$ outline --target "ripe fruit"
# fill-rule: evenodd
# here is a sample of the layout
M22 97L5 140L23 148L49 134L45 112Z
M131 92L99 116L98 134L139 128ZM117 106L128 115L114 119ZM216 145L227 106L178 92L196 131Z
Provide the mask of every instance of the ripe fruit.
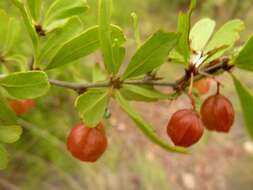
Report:
M68 149L74 157L82 161L90 162L94 162L98 159L99 159L106 149L107 147L107 139L105 135L104 127L100 122L97 127L93 128L89 128L87 127L83 124L79 124L71 130L67 140L67 147Z
M227 98L222 95L218 94L217 94L208 98L203 104L201 108L201 114L202 120L206 128L210 130L213 130L221 132L228 132L232 126L234 121L234 111L233 107L231 103Z
M204 78L206 79L202 79L198 81L194 82L194 88L196 88L201 95L203 95L209 92L210 87L211 83L211 80L208 78Z
M174 113L169 122L167 128L167 132L174 144L178 146L188 147L198 142L202 135L203 135L204 129L202 122L197 112L191 109L182 109L184 110L180 110L175 113Z
M33 100L9 100L8 102L10 106L17 115L21 115L26 113L30 111L31 111L31 110L34 106L35 104Z

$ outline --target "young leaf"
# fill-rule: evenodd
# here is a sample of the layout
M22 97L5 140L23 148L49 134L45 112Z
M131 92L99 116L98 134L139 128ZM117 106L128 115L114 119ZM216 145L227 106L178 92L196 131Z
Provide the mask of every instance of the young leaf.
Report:
M122 77L123 80L141 75L153 70L154 69L158 67L164 63L170 50L175 46L178 40L178 35L175 33L167 33L162 31L158 31L150 38L140 47L132 58L125 72Z
M21 127L16 125L6 126L0 125L0 142L5 143L13 143L17 141L20 137L22 133L22 129Z
M120 93L128 100L143 101L144 101L148 102L162 100L168 99L170 98L169 96L162 93L152 87L143 86L129 85L122 85L124 86L120 89Z
M116 69L120 67L115 66L117 65L116 61L114 57L114 52L112 46L113 43L112 40L110 32L111 28L110 29L111 16L111 12L112 0L99 0L99 35L101 48L103 56L104 63L109 73L111 73L116 74L118 70Z
M90 54L94 52L98 49L100 44L99 41L99 30L98 25L94 27L90 28L74 38L65 43L58 51L54 57L52 59L46 68L47 69L52 69L72 62ZM111 26L112 30L111 34L113 37L118 39L119 44L121 44L125 42L125 38L123 32L122 34L122 30L116 26Z
M86 0L55 0L51 5L48 10L46 14L45 19L44 26L47 27L54 22L58 20L65 19L75 15L79 15L83 13L88 10L88 8Z
M216 22L208 18L203 18L205 19L202 19L195 24L191 30L190 34L190 38L191 46L195 51L202 51L206 45L212 35L215 28Z
M173 152L183 153L187 153L187 152L184 148L174 147L169 145L163 141L155 134L154 130L150 124L144 120L140 114L128 104L128 103L120 93L121 92L117 91L115 93L115 97L117 101L121 107L136 124L139 129L154 143L158 145L168 151Z
M237 92L238 95L241 103L242 110L244 118L245 124L251 137L253 138L253 119L252 115L253 111L253 95L249 90L249 89L242 84L235 76L233 76L234 84L236 88Z
M12 110L7 104L6 101L2 95L0 95L0 125L16 125L17 121L17 119L16 115Z
M9 17L4 11L0 10L0 48L1 54L5 54L4 55L8 54L14 45L20 33L20 24L21 24L17 19Z
M189 35L190 29L190 19L189 14L185 13L180 13L178 20L178 33L181 34L178 44L176 48L176 49L179 53L183 55L185 63L186 62L188 62L190 55Z
M20 30L20 23L17 19L13 18L10 18L8 24L7 34L6 38L4 50L6 54L9 53L9 52L15 44L16 41L18 36L19 36Z
M52 58L56 53L63 45L63 44L72 39L79 34L82 30L82 25L81 20L77 17L72 17L60 28L59 28L52 34L48 34L49 36L48 40L46 42L42 47L39 53L38 60L38 61L40 64L44 61L48 61L47 62L52 59Z
M19 99L30 99L34 98L39 97L45 94L49 89L48 77L47 76L44 72L38 71L31 71L29 72L20 72L11 74L4 78L0 80L0 86L4 88L8 93L9 95Z
M245 27L243 22L242 21L237 19L238 20L232 20L223 25L213 36L205 49L206 53L207 52L213 51L212 50L223 46L226 45L229 47L225 49L223 49L212 56L208 61L209 62L218 58L224 54L229 48L231 48L240 37L239 33L243 31Z
M252 36L245 45L240 51L238 56L236 58L234 62L235 65L241 69L247 70L249 71L253 71L253 52L252 54L253 46L253 36Z
M90 90L86 92L78 97L75 103L75 105L79 112L81 117L86 125L90 127L96 127L103 117L104 114L109 100L109 90L107 89L102 89L104 90L98 89L93 89L95 90Z
M33 25L31 16L29 15L31 14L28 14L26 9L23 3L18 0L11 0L13 3L19 10L22 16L27 30L32 40L35 52L36 50L37 52L38 44L38 40L39 42L38 36Z
M6 168L9 161L9 157L8 153L2 144L0 144L0 170L2 170Z
M191 17L192 13L196 7L197 5L197 0L192 0L188 11L187 13L181 13L179 14L178 23L178 33L181 34L176 50L182 55L183 55L185 63L189 63L188 62L190 55L190 48L189 39L191 24Z
M121 64L122 64L125 57L125 55L126 51L124 47L121 47L118 39L114 39L114 44L113 42L112 50L114 61L114 66L116 71L118 71L120 68Z
M40 14L41 0L27 0L27 2L29 9L31 15L35 21L38 21Z

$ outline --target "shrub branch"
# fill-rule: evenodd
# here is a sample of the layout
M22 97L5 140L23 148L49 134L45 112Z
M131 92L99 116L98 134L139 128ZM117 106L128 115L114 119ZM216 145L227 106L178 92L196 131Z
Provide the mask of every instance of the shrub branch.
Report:
M121 86L125 84L129 85L147 85L165 87L170 87L174 89L176 91L184 90L189 84L190 77L189 74L188 70L186 70L185 74L175 82L161 81L149 79L139 80L132 80L120 81ZM80 91L84 91L91 88L104 88L109 87L114 85L114 81L113 80L104 82L90 83L79 83L69 82L51 79L49 79L49 83L55 86L71 89L80 92ZM229 59L225 58L222 58L219 62L214 64L213 62L209 64L203 68L203 72L204 72L211 75L217 75L222 73L226 71L230 71L233 67L234 66L229 64ZM197 71L194 76L194 81L199 80L206 77L205 75L201 74Z

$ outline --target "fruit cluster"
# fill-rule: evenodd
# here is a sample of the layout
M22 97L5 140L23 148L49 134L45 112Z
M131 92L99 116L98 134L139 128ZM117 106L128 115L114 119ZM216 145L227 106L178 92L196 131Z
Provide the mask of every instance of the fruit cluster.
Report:
M211 96L205 100L201 107L200 114L196 110L194 105L192 109L182 109L173 114L167 126L167 133L175 145L184 147L188 147L199 141L204 132L204 128L214 131L228 133L234 122L234 110L232 104L227 98L220 94L220 86L218 83L217 92L215 95ZM98 124L95 128L90 128L81 123L75 126L70 133L67 140L67 147L70 153L76 158L82 161L89 162L95 162L100 158L107 148L107 139L104 127L102 123ZM21 115L30 111L34 106L34 100L10 100L9 103L10 107L15 111L17 115ZM198 90L200 94L204 94L209 91L210 83L210 79L205 79L194 83L194 87Z
M216 94L206 99L201 108L200 115L195 108L191 109L184 109L180 110L173 114L167 126L167 132L169 136L176 146L188 147L194 144L199 141L202 136L204 132L204 128L205 126L208 130L212 130L220 132L228 132L233 124L234 120L234 111L233 107L231 103L227 98L220 94L219 86ZM107 147L107 140L104 129L104 126L100 123L97 127L93 128L88 127L83 124L79 124L72 129L68 137L67 143L67 147L70 153L76 158L82 161L89 162L94 162L101 157L101 156L105 151ZM205 90L199 92L202 94L207 93L210 85L210 80L205 80L201 82L208 82L208 88L205 84ZM202 87L200 81L195 88Z
M188 147L194 144L199 141L202 136L204 132L204 128L212 131L223 132L228 133L233 124L234 120L234 110L232 105L230 101L224 96L220 94L219 85L218 86L216 95L211 96L205 100L201 107L200 114L197 112L195 108L191 109L186 109L180 110L173 114L167 126L167 133L176 146Z

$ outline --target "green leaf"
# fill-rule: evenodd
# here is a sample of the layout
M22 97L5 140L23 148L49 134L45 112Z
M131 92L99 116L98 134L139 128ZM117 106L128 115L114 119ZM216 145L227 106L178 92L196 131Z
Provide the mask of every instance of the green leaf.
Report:
M90 127L96 127L98 124L102 119L106 109L109 99L109 90L107 89L93 89L95 90L90 90L78 97L75 103L75 105L79 112L81 117L86 125Z
M191 26L191 16L193 12L197 5L197 1L196 0L192 0L188 11L186 12L188 13L180 13L178 19L178 33L181 34L176 50L182 55L183 55L185 63L188 63L188 61L190 57L191 50L190 49L189 38Z
M113 42L110 34L111 30L110 26L111 18L111 14L112 0L99 0L99 35L102 53L105 66L108 72L111 73L116 74L118 70L119 67L115 65L117 65L114 55L114 52L112 46Z
M75 15L79 15L83 13L88 10L89 7L88 6L86 0L55 0L51 5L48 10L46 14L45 19L44 25L45 27L49 27L49 25L58 20L65 19Z
M115 70L118 71L124 60L126 51L124 47L121 47L118 39L114 39L114 42L112 48L113 55L114 61Z
M178 44L176 48L176 49L179 53L183 55L185 63L186 62L188 62L190 55L189 35L190 31L190 18L188 13L180 13L178 20L178 33L181 34Z
M94 52L98 49L100 45L99 40L99 30L98 25L94 27L90 28L74 38L65 43L58 51L54 57L52 59L46 68L47 69L52 69L72 62L90 54ZM121 44L125 42L125 37L120 28L116 26L112 25L112 30L111 34L113 37L118 39L119 44Z
M81 33L82 29L82 25L81 20L77 17L72 17L60 28L58 28L55 32L51 34L49 32L49 37L45 44L43 45L41 49L38 57L38 61L41 65L43 61L49 62L48 61L52 59L53 57L62 46L68 41L72 39L76 36Z
M38 40L39 42L38 36L33 25L32 19L30 15L31 14L28 14L26 9L23 3L18 0L11 0L13 3L19 10L23 18L25 26L30 36L33 43L34 48L35 52L37 52L38 46Z
M16 115L6 102L6 101L2 95L0 95L0 125L16 125L17 121L17 119Z
M8 27L6 39L4 50L6 54L7 53L17 44L15 44L18 37L20 33L20 23L17 19L13 18L10 18L8 23Z
M92 82L94 82L105 81L107 77L106 73L100 68L99 64L97 64L93 67L92 72Z
M252 115L253 111L253 95L246 86L245 86L234 76L233 75L234 84L238 95L241 103L242 111L244 118L245 124L251 137L253 138L253 119Z
M27 0L28 8L29 6L30 13L35 21L38 21L40 14L41 0Z
M232 20L223 25L214 35L211 39L206 48L205 51L208 52L223 46L226 45L229 47L225 49L223 49L212 56L208 61L209 62L218 58L224 54L227 50L234 46L235 42L240 38L240 34L244 29L245 28L244 24L241 20L235 19L237 20Z
M141 75L151 71L164 63L170 50L175 46L178 40L178 35L175 33L167 33L162 31L158 31L152 36L140 47L132 58L122 78L123 80Z
M0 144L0 170L2 170L6 168L9 161L9 157L8 153L4 147L4 146Z
M249 71L253 71L253 55L252 51L253 49L253 36L252 36L240 51L238 56L236 58L234 62L235 65L241 69L247 70Z
M5 143L13 143L17 141L20 137L22 133L22 129L21 127L16 125L6 126L0 125L0 142Z
M183 153L187 153L187 151L183 148L178 147L174 147L169 145L163 141L155 134L154 130L150 124L144 120L140 114L134 109L133 109L120 93L119 91L115 91L115 97L117 101L122 108L128 115L136 124L139 129L154 143L158 145L168 151L173 152Z
M190 38L191 46L195 51L202 51L211 37L215 28L216 22L211 19L207 18L203 18L205 19L202 19L195 24L191 30L190 34Z
M20 32L20 24L21 24L17 19L9 17L4 11L0 10L0 49L1 53L6 55L7 54L8 54L15 44L19 36Z
M49 86L48 79L47 75L43 72L39 71L31 71L29 72L20 72L11 74L4 78L0 80L0 86L1 86L7 91L9 95L19 99L30 99L42 96L43 95L49 90Z
M124 86L120 89L120 93L128 100L143 101L149 102L154 101L163 100L171 98L171 97L160 92L152 87L143 86L131 85L122 85Z

